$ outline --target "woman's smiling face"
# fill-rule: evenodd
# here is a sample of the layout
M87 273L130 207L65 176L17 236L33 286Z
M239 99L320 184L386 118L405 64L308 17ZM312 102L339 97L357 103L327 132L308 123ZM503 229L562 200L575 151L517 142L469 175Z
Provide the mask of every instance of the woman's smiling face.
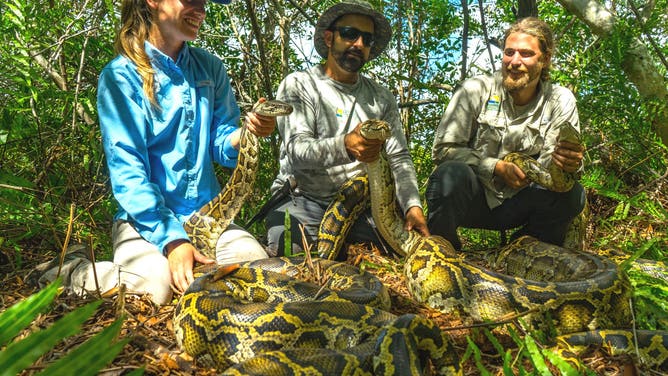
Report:
M147 0L153 12L153 27L151 31L150 40L153 44L164 52L169 53L174 50L178 51L184 42L194 40L197 36L200 28L205 19L206 13L205 6L208 0Z

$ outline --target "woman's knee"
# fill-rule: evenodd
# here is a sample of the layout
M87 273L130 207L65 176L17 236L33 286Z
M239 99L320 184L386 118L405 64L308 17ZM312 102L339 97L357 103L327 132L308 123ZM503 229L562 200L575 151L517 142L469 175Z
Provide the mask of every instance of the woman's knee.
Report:
M146 293L150 294L153 302L159 305L168 304L172 297L172 288L171 290L172 279L171 272L168 261L166 257L162 257L160 260L155 259L152 267L154 274L144 280L144 289Z
M172 297L171 280L172 279L168 259L159 252L155 251L148 251L143 253L139 253L134 257L124 257L124 264L119 264L120 272L119 284L124 284L129 292L150 294L153 302L159 305L163 305L169 303Z
M239 226L232 224L221 236L217 244L216 257L216 261L220 264L225 264L249 261L268 257L267 253L262 245L248 232Z

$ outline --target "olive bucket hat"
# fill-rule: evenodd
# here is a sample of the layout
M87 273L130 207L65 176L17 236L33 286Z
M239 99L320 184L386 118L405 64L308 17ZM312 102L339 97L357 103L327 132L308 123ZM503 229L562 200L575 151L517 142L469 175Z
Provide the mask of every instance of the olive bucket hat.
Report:
M332 6L321 15L316 25L314 35L314 46L319 55L325 58L328 56L328 48L324 40L324 32L331 28L332 24L340 17L349 14L359 14L367 16L373 19L374 25L374 43L370 51L369 60L373 59L384 51L392 36L392 31L389 22L385 16L373 8L368 2L360 0L345 0Z

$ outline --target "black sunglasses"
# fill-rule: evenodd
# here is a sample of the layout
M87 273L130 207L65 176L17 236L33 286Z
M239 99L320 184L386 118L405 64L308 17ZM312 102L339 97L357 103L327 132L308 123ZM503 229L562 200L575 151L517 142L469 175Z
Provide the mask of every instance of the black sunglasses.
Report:
M363 44L368 47L374 46L375 41L375 37L373 33L368 32L364 32L356 28L349 26L344 26L340 27L336 27L335 29L343 39L350 42L354 42L358 40L361 35Z

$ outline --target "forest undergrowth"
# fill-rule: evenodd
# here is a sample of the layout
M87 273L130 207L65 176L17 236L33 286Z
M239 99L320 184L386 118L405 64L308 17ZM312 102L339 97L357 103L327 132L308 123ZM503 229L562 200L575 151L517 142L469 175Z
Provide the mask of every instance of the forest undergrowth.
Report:
M526 374L635 374L627 372L653 372L636 367L630 357L607 355L604 348L591 348L580 356L580 369L576 368L550 350L551 343L544 333L524 332L512 323L475 328L468 327L456 318L428 308L413 301L406 289L402 274L401 260L388 256L381 250L363 245L354 245L349 248L349 261L378 275L391 291L394 314L417 313L435 320L450 336L463 360L464 373L468 375L485 374L495 375ZM33 374L66 354L82 342L94 339L104 328L113 326L120 335L116 340L107 333L109 343L120 343L116 347L118 354L111 363L100 366L100 374L113 375L142 370L147 374L215 374L214 370L199 367L175 346L172 326L173 304L156 308L147 298L126 295L120 290L102 298L100 305L88 311L89 318L83 317L69 336L51 344L44 354L32 360L21 374ZM589 175L582 180L588 186L589 216L586 229L586 251L591 252L614 249L635 257L663 260L668 249L668 235L664 208L668 206L664 179L657 179L654 184L611 195L593 187L593 178ZM0 312L35 295L39 291L27 281L35 264L55 256L58 250L52 234L59 234L61 241L91 243L98 259L110 257L104 245L108 240L105 236L96 237L98 233L105 233L110 224L107 219L92 221L95 225L86 231L75 229L79 218L93 218L94 202L79 209L74 205L68 206L68 218L60 223L40 221L26 225L31 216L39 217L34 208L25 207L23 212L16 214L15 227L3 227L0 249L0 269L3 289ZM665 330L668 326L668 284L643 275L629 275L634 285L633 304L637 328ZM54 295L53 302L46 304L32 322L16 334L14 342L32 337L48 328L92 300ZM465 248L492 250L499 247L499 232L464 230ZM25 191L10 191L14 196L25 196Z

